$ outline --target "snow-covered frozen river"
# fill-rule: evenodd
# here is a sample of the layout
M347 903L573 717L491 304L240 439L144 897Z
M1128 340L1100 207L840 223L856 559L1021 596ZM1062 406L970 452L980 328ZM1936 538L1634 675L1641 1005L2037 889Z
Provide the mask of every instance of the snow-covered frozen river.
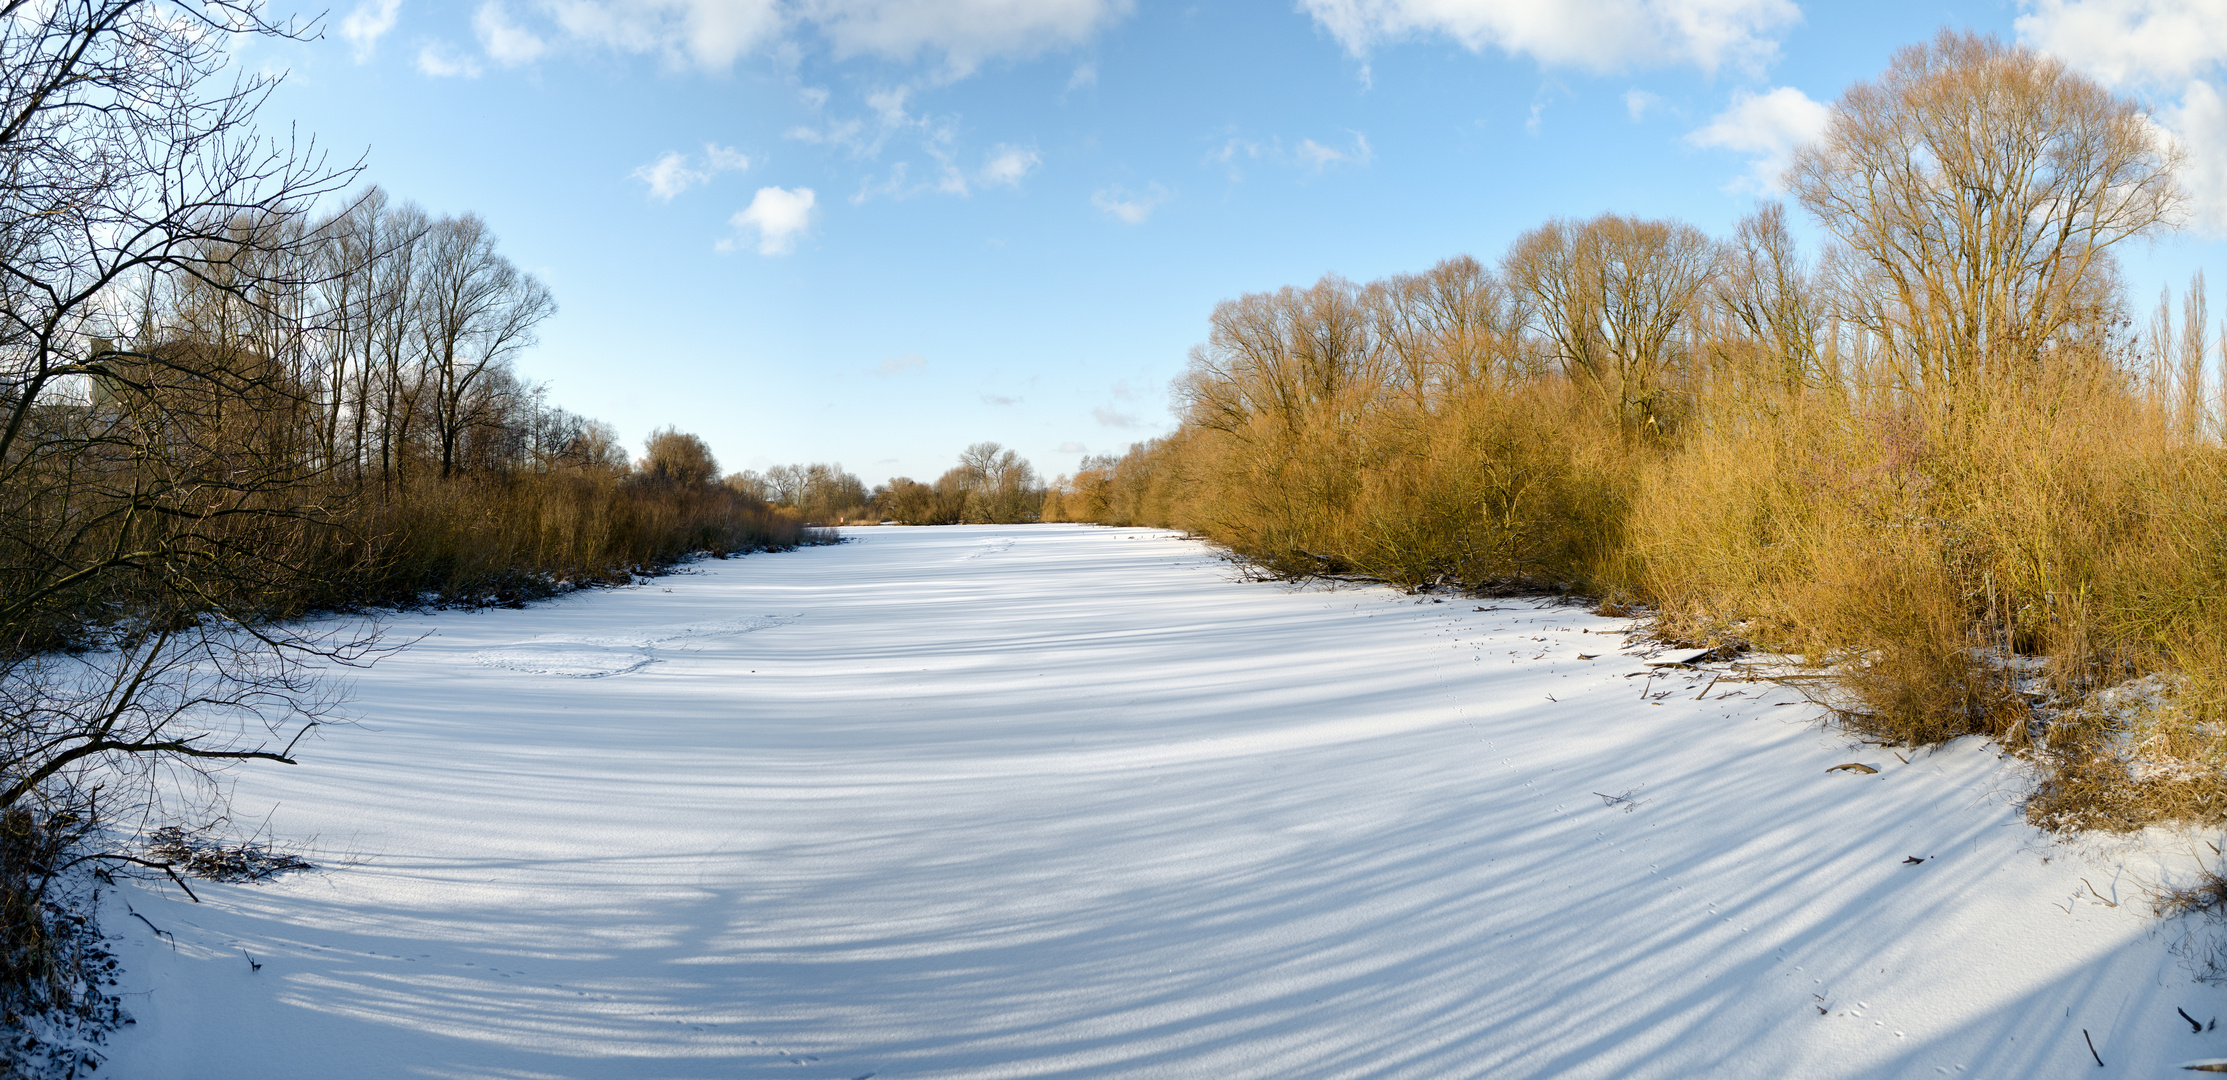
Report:
M175 950L116 905L107 911L136 1025L114 1036L102 1074L134 1078L1059 1078L2164 1076L2173 1061L2227 1051L2227 1031L2193 1034L2176 1013L2227 1015L2220 993L2191 982L2138 897L2158 857L2063 850L2019 822L2017 769L1974 740L1904 762L1819 727L1817 709L1770 685L1641 678L1613 619L1522 601L1429 601L1381 588L1302 589L1242 580L1206 546L1150 530L1036 526L858 530L839 547L700 564L684 575L517 610L399 616L394 632L424 641L354 678L358 726L333 729L288 766L239 771L234 818L306 844L325 869L264 885L201 886L202 905L149 883L118 898L176 937ZM1852 760L1880 773L1824 772Z

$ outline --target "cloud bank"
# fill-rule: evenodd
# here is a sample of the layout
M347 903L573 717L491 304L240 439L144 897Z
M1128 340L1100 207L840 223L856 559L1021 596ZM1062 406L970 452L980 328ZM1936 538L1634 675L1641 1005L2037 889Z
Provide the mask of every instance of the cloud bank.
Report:
M2227 5L2215 0L2023 0L2024 13L2015 22L2020 40L2111 86L2150 93L2161 99L2153 118L2178 142L2187 156L2183 179L2190 196L2193 224L2211 235L2227 235L2227 103L2222 88L2227 72Z
M1758 71L1776 57L1779 36L1801 20L1794 0L1487 0L1300 0L1300 7L1356 57L1365 57L1378 46L1415 38L1448 37L1475 53L1490 49L1528 57L1542 65L1607 72L1636 67L1690 65L1711 73L1726 65Z
M497 0L481 6L473 24L488 58L506 66L530 62L562 44L576 48L658 57L674 67L723 72L747 55L821 44L838 59L869 56L907 62L925 58L939 63L946 78L963 77L993 59L1020 59L1080 45L1130 13L1134 0L542 0L531 19L516 18ZM369 33L385 0L366 0L364 28ZM358 33L344 24L343 32L356 42Z

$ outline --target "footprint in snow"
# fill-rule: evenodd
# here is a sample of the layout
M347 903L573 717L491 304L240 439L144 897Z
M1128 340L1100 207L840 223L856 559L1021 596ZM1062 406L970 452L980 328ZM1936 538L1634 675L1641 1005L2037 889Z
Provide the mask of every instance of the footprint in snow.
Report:
M771 616L751 616L720 620L651 626L591 635L543 635L531 640L484 649L472 654L470 659L479 665L530 674L578 678L600 678L634 672L658 661L654 649L680 649L780 625L788 620Z
M579 678L599 678L630 673L655 662L654 658L635 650L591 646L576 642L528 642L484 650L473 654L473 661L483 666L529 674Z

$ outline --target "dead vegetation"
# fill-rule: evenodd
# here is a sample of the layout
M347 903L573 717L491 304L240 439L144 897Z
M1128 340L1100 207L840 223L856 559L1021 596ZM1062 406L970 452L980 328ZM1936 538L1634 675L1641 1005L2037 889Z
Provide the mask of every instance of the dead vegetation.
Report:
M1470 258L1363 285L1337 278L1222 303L1178 388L1182 428L1062 480L1052 504L1068 519L1172 526L1206 536L1277 576L1362 575L1402 585L1583 593L1609 612L1650 612L1660 636L1696 647L1740 646L1805 657L1809 687L1851 731L1898 746L1984 735L2033 758L2044 775L2030 814L2048 828L2125 830L2158 820L2227 821L2227 410L2206 372L2214 350L2200 276L2182 299L2137 320L2112 262L2119 243L2172 228L2179 196L2177 150L2149 134L2136 104L2018 46L1948 31L1842 95L1824 139L1797 156L1789 187L1832 239L1822 252L1800 252L1780 208L1766 205L1714 245L1684 226L1615 217L1551 222L1519 238L1495 269ZM1992 155L2011 145L2049 145L2047 157ZM1977 122L1991 138L1935 143Z
M170 868L201 879L229 883L261 881L283 873L315 869L313 865L297 855L275 850L265 843L253 841L225 842L212 836L208 827L192 831L174 825L157 828L148 835L146 849L149 856Z

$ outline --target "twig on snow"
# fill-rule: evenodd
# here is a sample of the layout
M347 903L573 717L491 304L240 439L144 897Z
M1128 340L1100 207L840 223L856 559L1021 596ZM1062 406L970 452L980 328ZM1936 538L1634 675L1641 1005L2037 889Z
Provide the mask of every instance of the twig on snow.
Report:
M153 932L162 938L168 939L173 949L176 948L174 935L157 927L146 916L131 909L127 906L127 912L150 927Z

